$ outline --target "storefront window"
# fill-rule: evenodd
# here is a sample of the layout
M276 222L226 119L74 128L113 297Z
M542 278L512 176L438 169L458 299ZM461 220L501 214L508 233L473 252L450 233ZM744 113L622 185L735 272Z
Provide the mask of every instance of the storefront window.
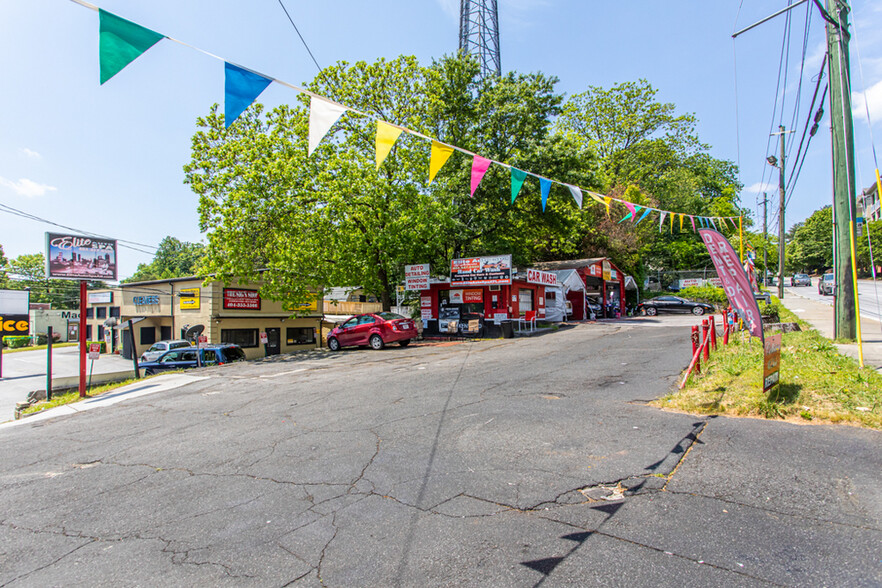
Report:
M529 289L519 289L518 299L519 307L519 313L523 314L527 311L533 310L533 291Z
M95 312L96 310L96 318L99 319L106 319L107 307L96 307Z
M258 347L258 329L221 329L221 343L231 343L236 344L243 348L251 348Z
M286 339L287 345L315 344L315 328L286 328Z

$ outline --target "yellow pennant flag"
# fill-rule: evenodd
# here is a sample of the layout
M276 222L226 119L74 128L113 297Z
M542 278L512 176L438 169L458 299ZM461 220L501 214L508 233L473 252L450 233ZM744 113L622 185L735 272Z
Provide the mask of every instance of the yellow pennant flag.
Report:
M403 130L399 128L382 121L377 121L376 148L376 165L378 169L389 154L397 139Z
M683 230L684 215L682 212L680 215L679 231L682 232Z
M670 217L671 233L673 233L674 223L674 219L676 215L675 213L672 213Z
M606 211L609 218L610 215L610 207L611 197L604 197L603 200L606 207Z
M442 168L453 152L453 148L444 144L433 140L431 148L429 179L429 183L431 183L438 172Z

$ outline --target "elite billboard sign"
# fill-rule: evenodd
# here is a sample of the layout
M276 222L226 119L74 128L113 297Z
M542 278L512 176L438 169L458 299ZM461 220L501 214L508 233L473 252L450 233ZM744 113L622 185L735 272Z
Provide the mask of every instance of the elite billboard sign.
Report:
M46 232L46 274L49 279L99 280L117 281L117 240L107 239L64 233L54 233Z
M451 263L451 285L467 285L476 286L499 285L512 285L511 272L512 264L510 255L500 255L469 258L453 259Z

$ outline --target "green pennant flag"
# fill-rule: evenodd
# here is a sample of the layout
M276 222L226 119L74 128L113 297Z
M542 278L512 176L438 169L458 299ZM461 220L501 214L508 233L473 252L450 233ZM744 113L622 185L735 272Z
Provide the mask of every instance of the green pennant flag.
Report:
M100 84L104 83L115 75L165 36L127 20L99 8L99 42Z
M527 173L521 170L511 167L511 203L514 203L517 196L525 180Z

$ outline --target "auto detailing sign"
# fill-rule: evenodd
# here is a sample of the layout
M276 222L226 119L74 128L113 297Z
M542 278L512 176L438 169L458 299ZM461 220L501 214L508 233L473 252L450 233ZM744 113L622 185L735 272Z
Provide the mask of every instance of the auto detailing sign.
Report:
M742 267L738 256L724 235L712 229L699 229L699 233L707 248L732 308L737 310L743 317L751 335L762 340L763 336L761 315L747 276Z
M252 290L223 288L223 308L235 310L260 310L261 306L261 300L258 290Z
M103 239L79 235L52 233L46 232L46 262L47 278L66 279L106 280L117 281L117 240Z
M527 282L537 284L549 286L557 286L557 274L553 272L549 272L533 269L527 269Z
M0 290L0 336L27 336L30 330L29 319L29 292L22 290Z
M424 290L429 290L430 268L430 264L414 264L405 266L405 289L413 291Z
M493 285L511 285L511 255L502 255L500 256L491 256L455 259L451 263L451 285L472 285L476 286Z

